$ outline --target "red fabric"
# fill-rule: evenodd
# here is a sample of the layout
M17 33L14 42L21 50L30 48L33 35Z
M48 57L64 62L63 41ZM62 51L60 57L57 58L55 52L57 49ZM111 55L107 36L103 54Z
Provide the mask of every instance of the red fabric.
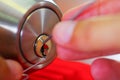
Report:
M71 62L65 61L58 59L56 59L56 60L45 68L40 70L38 70L29 74L29 80L93 80L90 74L90 67L89 65L77 62Z

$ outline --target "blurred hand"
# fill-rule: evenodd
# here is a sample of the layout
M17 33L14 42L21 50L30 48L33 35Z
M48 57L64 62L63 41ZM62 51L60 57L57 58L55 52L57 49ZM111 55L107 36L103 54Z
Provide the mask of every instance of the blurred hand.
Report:
M97 2L93 5L87 9L74 20L71 20L75 13L76 13L80 10L82 6L76 7L78 8L73 9L67 13L63 16L62 22L58 23L54 29L53 32L53 38L56 43L58 56L59 57L65 60L77 60L89 58L106 55L119 53L120 51L120 1L118 0L97 0ZM120 72L119 67L120 69L120 63L112 60L106 59L99 59L94 61L91 67L91 72L95 80L119 80L120 78Z
M19 63L15 62L17 61L10 60L6 60L1 57L0 58L0 80L20 80L22 75L22 68Z

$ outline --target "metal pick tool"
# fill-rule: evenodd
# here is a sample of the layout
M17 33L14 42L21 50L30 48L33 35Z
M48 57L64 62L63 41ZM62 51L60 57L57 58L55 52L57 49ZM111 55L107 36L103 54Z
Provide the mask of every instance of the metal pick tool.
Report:
M74 15L71 20L75 20L81 13L94 3L97 1L95 0L90 1L92 0L89 0L89 1L85 3L84 7L82 7L80 11L78 13L74 14ZM41 63L41 61L40 61L35 64L29 67L23 71L23 77L26 77L22 80L28 80L29 78L28 74L25 74L26 72L32 69ZM49 37L45 40L41 40L43 44L44 44L52 38L52 36L47 36Z
M22 72L24 73L28 71L41 63L41 62L42 61L38 62L35 64L29 67ZM44 44L52 38L52 36L48 36L48 38L47 39L43 41L43 45Z
M22 80L28 80L29 78L28 74L25 74L26 72L32 69L41 63L41 61L40 61L35 64L29 67L23 71L23 77L26 77ZM42 40L43 44L47 44L45 43L50 40L52 37L51 35L49 36L48 37L46 40Z

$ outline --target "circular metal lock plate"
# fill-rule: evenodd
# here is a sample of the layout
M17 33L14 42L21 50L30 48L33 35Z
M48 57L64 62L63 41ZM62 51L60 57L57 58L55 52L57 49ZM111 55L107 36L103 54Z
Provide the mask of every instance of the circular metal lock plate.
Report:
M24 58L23 62L24 61L25 66L29 67L29 66L33 65L38 62L40 62L42 63L35 67L36 68L42 68L47 65L53 61L56 55L55 50L55 46L52 40L51 39L44 43L45 40L49 38L50 35L51 37L51 34L52 30L56 23L58 23L60 21L60 17L58 16L61 16L57 14L54 10L54 8L52 11L52 8L44 7L40 7L42 8L38 8L32 11L33 12L29 14L26 19L24 23L20 32L20 46L23 59Z

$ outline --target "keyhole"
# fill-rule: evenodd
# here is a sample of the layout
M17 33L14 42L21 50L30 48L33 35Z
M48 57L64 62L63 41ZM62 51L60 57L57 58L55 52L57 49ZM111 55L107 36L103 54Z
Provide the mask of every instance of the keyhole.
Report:
M49 36L45 34L41 34L43 35L40 35L37 39L35 43L35 52L37 55L38 56L43 57L41 58L46 58L50 51L52 46L52 44Z
M43 44L43 45L40 50L44 58L45 56L46 58L47 53L48 55L48 50L49 48L47 44Z

